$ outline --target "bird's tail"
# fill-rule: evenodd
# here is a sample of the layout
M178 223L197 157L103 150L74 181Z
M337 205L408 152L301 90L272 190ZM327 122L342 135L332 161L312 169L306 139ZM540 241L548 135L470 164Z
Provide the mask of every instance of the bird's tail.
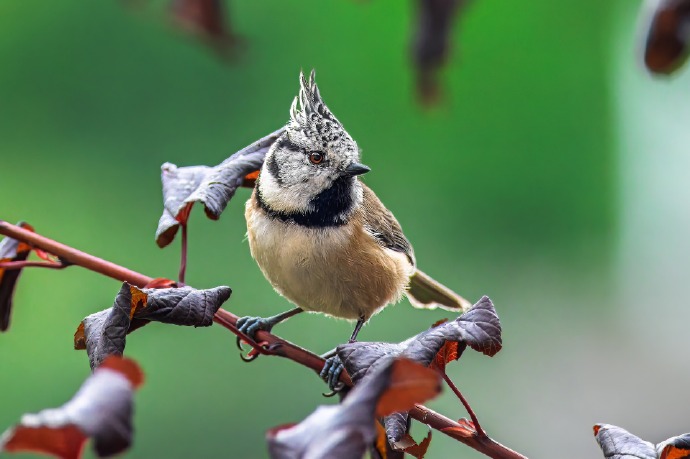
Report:
M466 311L471 308L472 303L435 280L420 270L418 270L411 276L409 287L407 293L408 298L414 307L426 309L435 309L438 307L452 311Z

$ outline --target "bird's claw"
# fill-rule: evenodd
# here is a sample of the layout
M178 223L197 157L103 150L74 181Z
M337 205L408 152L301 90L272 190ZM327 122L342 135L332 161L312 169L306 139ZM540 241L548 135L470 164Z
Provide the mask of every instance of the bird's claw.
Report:
M259 330L270 331L274 325L268 319L260 317L245 316L238 319L236 325L239 331L254 340L254 336Z
M273 324L266 319L259 317L246 316L238 319L236 323L236 326L239 331L250 339L255 340L255 333L260 330L270 331ZM242 345L243 340L245 342L247 341L241 337L239 335L236 340L236 344L238 348L242 353L240 355L243 361L250 362L254 360L258 357L259 353L256 349L252 349L245 357L243 354L245 350Z
M252 349L245 355L243 354L244 350L241 346L241 341L238 337L238 346L243 350L240 354L241 359L245 362L251 362L255 360L259 355L266 354L271 354L273 351L272 347L275 348L275 345L271 346L267 341L263 341L252 345Z
M328 394L324 394L324 396L330 397L341 391L345 386L340 380L340 376L344 368L343 363L337 355L327 359L321 372L320 371L320 376L328 385L332 393Z
M247 363L254 361L260 354L254 349L252 349L246 356L242 353L240 353L240 359Z

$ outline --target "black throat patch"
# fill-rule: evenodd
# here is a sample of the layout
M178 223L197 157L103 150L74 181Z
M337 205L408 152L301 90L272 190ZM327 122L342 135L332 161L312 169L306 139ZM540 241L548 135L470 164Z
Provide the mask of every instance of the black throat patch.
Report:
M309 202L313 210L305 212L287 212L274 210L265 202L261 195L260 181L257 190L256 196L259 207L271 218L290 223L312 228L341 226L347 223L354 207L355 203L353 195L353 189L356 178L344 176L336 179L330 187L322 192Z

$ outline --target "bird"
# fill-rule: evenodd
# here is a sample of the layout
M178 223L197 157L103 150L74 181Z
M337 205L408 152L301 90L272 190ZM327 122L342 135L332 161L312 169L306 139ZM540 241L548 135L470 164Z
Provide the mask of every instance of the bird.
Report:
M290 107L290 118L284 130L267 152L253 191L245 206L245 214L250 252L263 274L277 292L297 307L269 318L248 316L238 319L237 326L241 332L252 338L258 330L270 331L275 325L303 311L316 312L357 322L348 342L355 342L362 326L385 306L398 302L406 294L413 306L427 308L440 307L457 311L470 309L471 303L418 269L413 248L393 214L360 178L371 169L360 162L360 148L322 100L313 69L308 81L300 71L300 88ZM321 375L333 390L343 366L335 356L331 356Z

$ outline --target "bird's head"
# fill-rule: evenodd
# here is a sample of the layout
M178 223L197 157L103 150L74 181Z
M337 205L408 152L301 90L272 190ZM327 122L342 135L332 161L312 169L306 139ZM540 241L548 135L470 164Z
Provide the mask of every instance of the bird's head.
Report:
M317 211L319 206L330 205L342 207L350 201L361 201L361 189L355 176L368 172L369 168L359 163L360 155L357 144L326 106L321 97L315 81L315 74L313 69L308 82L300 72L300 90L290 109L290 118L285 131L270 148L266 155L259 179L259 189L261 197L268 206L277 211L291 213L305 213Z

